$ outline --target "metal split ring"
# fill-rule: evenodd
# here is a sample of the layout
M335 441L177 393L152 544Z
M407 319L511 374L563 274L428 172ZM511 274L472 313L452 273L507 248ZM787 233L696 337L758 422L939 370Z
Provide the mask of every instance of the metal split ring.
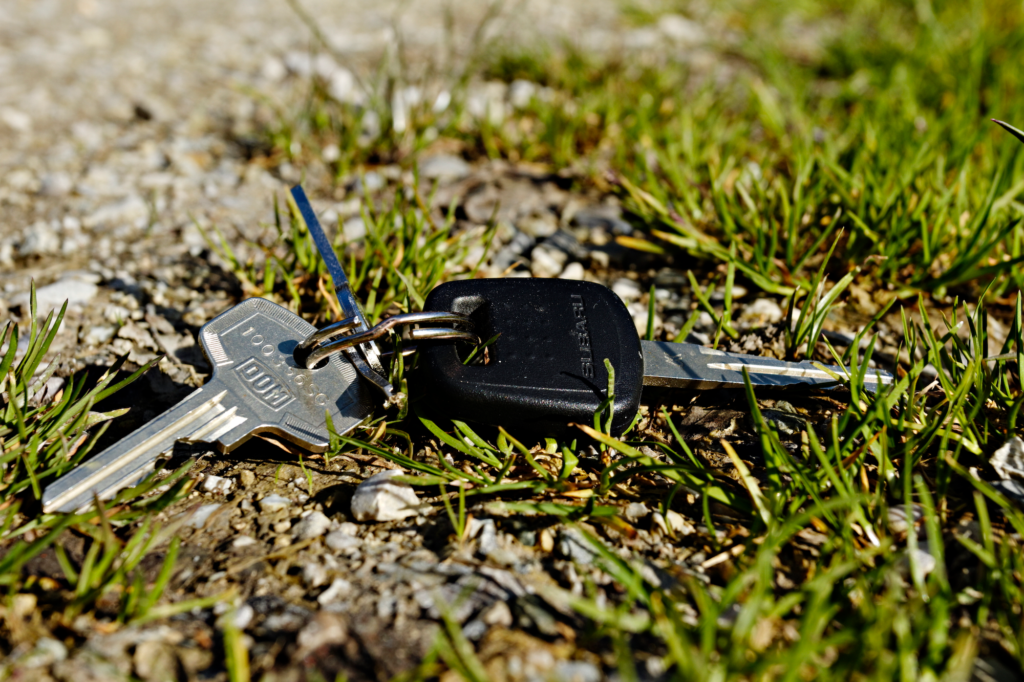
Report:
M461 324L472 328L474 324L469 316L451 312L419 312L396 315L382 321L368 330L352 334L347 332L360 325L356 318L348 318L335 323L313 333L296 348L296 355L307 368L315 366L322 360L332 354L343 351L380 338L396 327L401 326L429 323ZM408 336L412 340L437 340L444 339L478 341L477 336L472 332L450 327L432 328L411 329ZM329 341L323 341L338 336L342 337Z
M349 317L328 325L312 333L297 346L296 353L302 353L307 351L326 339L345 334L356 327L360 326L360 319L357 317Z

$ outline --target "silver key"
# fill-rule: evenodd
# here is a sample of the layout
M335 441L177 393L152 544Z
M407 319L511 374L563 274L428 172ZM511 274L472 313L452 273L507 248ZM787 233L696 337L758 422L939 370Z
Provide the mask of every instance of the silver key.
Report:
M744 386L743 369L747 370L752 386L779 386L797 384L836 384L834 375L844 377L849 373L841 367L823 365L810 361L788 362L765 357L726 352L688 343L641 341L644 366L643 384L647 386L682 387L693 389L707 389L726 386ZM892 375L882 370L867 369L864 379L865 388L871 390L893 381Z
M43 511L73 512L91 504L94 495L106 500L151 472L161 455L171 450L177 441L210 443L218 452L227 453L258 433L271 433L314 452L323 452L330 444L325 415L329 414L337 434L347 433L371 413L373 405L354 367L340 356L334 356L318 369L304 369L292 356L296 345L316 330L312 325L286 309L262 298L249 298L209 322L200 329L200 343L214 370L210 380L175 406L52 483L43 493Z

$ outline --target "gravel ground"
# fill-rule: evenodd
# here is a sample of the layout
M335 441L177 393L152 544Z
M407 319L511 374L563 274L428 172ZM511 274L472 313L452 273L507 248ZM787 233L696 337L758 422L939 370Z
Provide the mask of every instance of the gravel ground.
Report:
M0 315L24 318L30 279L36 281L42 311L71 300L70 311L54 347L64 362L52 390L73 370L107 367L124 352L134 366L163 355L158 371L117 397L121 405L139 406L110 430L108 442L148 419L201 383L210 370L194 343L197 328L243 296L239 284L210 253L196 224L219 226L243 256L246 240L268 240L273 198L299 178L298 170L253 156L252 142L274 114L266 102L287 102L311 67L309 31L284 1L202 2L195 0L7 0L0 12ZM609 579L589 566L593 557L585 541L546 517L511 516L498 507L475 509L465 537L455 542L441 507L382 510L376 497L358 503L357 485L392 466L369 455L310 461L307 476L290 453L256 440L226 458L205 457L194 470L201 481L190 498L161 517L180 524L183 548L168 597L177 600L236 591L235 610L196 611L160 624L119 628L92 618L78 619L69 631L51 634L30 616L38 604L23 597L8 608L28 624L10 633L2 672L63 680L225 678L220 631L228 618L243 632L255 670L274 679L299 679L316 667L324 679L387 679L415 667L434 641L445 608L478 650L492 679L598 681L615 661L575 649L576 619L564 596ZM609 238L630 229L608 197L569 194L557 179L496 163L471 167L451 156L422 161L425 174L446 178L437 206L459 199L469 223L484 223L498 205L502 221L514 225L489 266L496 275L530 249L533 275L601 278L629 304L640 329L647 326L641 288L632 278L607 275L639 263ZM484 8L471 0L363 3L311 1L305 6L356 72L373 67L401 36L411 50L427 54L445 49L444 8L452 7L462 51ZM612 0L536 1L514 3L491 28L510 41L567 37L587 46L631 46L685 38L671 21L646 29L625 28ZM640 530L620 546L646 560L653 575L668 561L695 566L711 561L699 546L677 548L658 539L696 532L686 517L653 514L657 499L632 503L625 512ZM660 301L657 328L679 328L689 307L678 272L653 273ZM695 437L742 431L741 411L694 406L683 425ZM318 209L343 220L359 209L311 170L308 185ZM779 304L765 299L749 304L743 320L752 327L780 321ZM777 423L829 410L828 400L811 406L778 400ZM62 574L52 550L31 563L28 573L58 581ZM368 494L410 501L411 489L385 481ZM771 335L741 340L738 350L760 350ZM660 660L649 659L640 674L657 679ZM83 544L65 543L71 561L82 561ZM146 565L154 576L164 558L158 551ZM361 523L358 507L384 521ZM331 84L351 88L340 75ZM696 330L713 328L709 317Z

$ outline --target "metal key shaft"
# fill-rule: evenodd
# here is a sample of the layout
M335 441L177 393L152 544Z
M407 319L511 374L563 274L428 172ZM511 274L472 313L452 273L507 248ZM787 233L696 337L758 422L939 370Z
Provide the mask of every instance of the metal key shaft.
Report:
M751 384L755 386L781 386L797 384L837 384L837 377L848 378L849 372L842 367L826 366L809 361L789 362L766 357L726 352L688 343L645 341L641 342L643 358L643 385L680 388L703 389L744 385L743 370L747 371ZM865 387L869 389L892 382L892 375L880 370L868 369L864 377Z
M158 459L179 441L208 443L219 452L227 453L258 433L271 433L315 452L323 452L329 445L327 414L338 433L345 434L372 412L372 406L353 366L337 355L320 368L307 369L298 365L293 356L294 348L316 328L287 309L260 298L251 298L233 307L205 325L199 333L201 345L214 370L210 381L167 411L49 485L43 493L43 510L70 512L90 505L94 495L106 500L152 471Z
M101 499L108 499L152 471L160 455L171 450L177 441L215 441L247 420L237 414L237 408L225 408L222 403L228 392L224 389L216 393L201 387L170 409L59 479L44 491L43 499L44 511L74 511L91 502L93 493Z

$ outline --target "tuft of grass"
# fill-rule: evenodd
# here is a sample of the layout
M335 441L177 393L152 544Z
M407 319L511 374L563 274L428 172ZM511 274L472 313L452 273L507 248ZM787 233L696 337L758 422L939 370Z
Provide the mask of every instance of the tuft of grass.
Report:
M164 478L158 471L104 504L98 502L85 512L41 514L38 510L44 486L82 461L92 450L111 420L125 411L102 413L92 410L97 403L138 378L154 364L148 364L121 381L114 380L125 359L118 360L91 388L84 376L71 376L58 394L45 399L40 392L59 366L59 356L42 366L62 322L67 304L38 323L34 285L30 296L27 345L19 345L20 328L11 320L0 334L0 482L0 582L10 595L58 590L56 599L49 598L45 615L67 624L80 614L92 610L102 598L117 594L117 622L140 622L157 616L163 607L157 605L171 576L178 548L174 535L178 525L155 523L154 515L185 495L191 488L187 464ZM65 579L48 583L22 574L27 563L52 547ZM146 583L139 568L143 559L163 547L168 547L163 566L153 583ZM85 557L76 566L60 543L70 531L87 538Z

